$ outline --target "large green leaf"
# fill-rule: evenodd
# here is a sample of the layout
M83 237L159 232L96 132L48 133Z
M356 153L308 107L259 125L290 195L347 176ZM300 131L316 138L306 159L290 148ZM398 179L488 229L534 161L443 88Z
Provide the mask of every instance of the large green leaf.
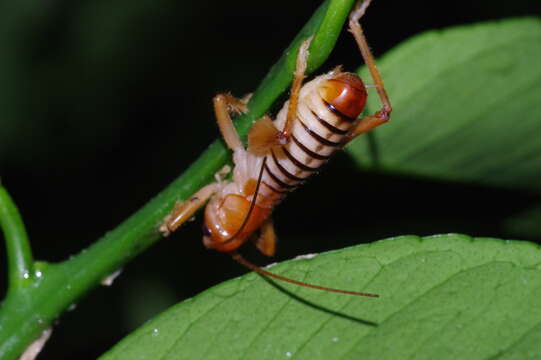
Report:
M127 337L101 358L106 360L135 359L361 359L475 359L490 358L513 359L537 359L541 357L541 253L537 245L525 242L470 237L462 235L443 235L423 238L410 236L389 239L319 255L309 259L299 259L283 263L271 268L277 273L314 283L342 288L380 293L380 299L363 298L323 292L282 284L273 286L253 273L225 282L171 308Z
M388 171L399 172L439 178L447 180L473 182L506 187L541 190L541 21L537 18L523 18L458 27L442 31L431 31L415 37L392 50L378 63L394 107L392 122L375 130L375 156L367 156L367 137L363 137L349 147L349 151L363 167L373 167ZM372 112L380 106L374 92L369 102L369 107ZM370 79L364 71L363 78Z

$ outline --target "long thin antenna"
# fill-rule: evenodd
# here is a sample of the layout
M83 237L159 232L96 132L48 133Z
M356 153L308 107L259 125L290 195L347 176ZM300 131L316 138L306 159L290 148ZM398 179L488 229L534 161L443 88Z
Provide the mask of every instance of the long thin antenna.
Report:
M379 295L371 293L367 293L345 290L338 289L321 286L303 282L282 276L268 271L263 269L256 265L248 261L237 252L231 252L230 254L235 261L249 269L258 273L264 276L272 278L297 285L311 288L324 291L345 294L368 297L378 298Z
M265 156L262 163L253 197L248 212L243 221L237 232L228 239L220 243L220 245L226 244L234 240L242 231L246 225L251 215L256 204L256 201L260 186L262 179L264 168L266 163L267 157Z

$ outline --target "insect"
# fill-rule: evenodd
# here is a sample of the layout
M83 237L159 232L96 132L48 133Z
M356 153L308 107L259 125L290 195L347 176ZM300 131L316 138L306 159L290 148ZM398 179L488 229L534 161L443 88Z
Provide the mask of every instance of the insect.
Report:
M271 217L272 210L291 191L296 188L328 161L332 154L356 137L388 121L392 110L388 96L359 22L371 0L365 0L359 2L350 15L349 28L355 39L375 85L366 86L356 74L342 71L339 66L328 73L317 77L303 85L311 37L304 41L299 49L289 99L277 115L274 121L267 115L255 122L248 133L248 148L244 147L233 125L231 118L231 113L243 113L247 111L247 101L227 94L219 94L213 99L215 114L220 131L227 145L233 152L234 169L231 183L223 179L230 169L226 168L215 175L216 181L203 187L187 200L178 204L160 227L160 231L167 236L192 217L195 212L206 204L203 243L208 248L228 253L239 263L263 275L296 284L328 291L365 296L378 297L374 294L329 288L305 283L269 272L249 262L238 253L237 249L247 241L252 241L263 254L270 256L275 254L276 237ZM365 106L368 86L377 90L382 106L375 114L358 118Z

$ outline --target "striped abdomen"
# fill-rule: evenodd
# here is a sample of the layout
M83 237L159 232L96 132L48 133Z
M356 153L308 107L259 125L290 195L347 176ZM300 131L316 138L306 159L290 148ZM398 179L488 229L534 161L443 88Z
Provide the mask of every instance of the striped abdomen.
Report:
M308 177L318 171L321 166L326 163L332 154L342 146L345 137L356 122L365 105L367 94L361 79L356 74L337 72L333 72L319 77L304 85L301 90L295 122L292 129L289 143L281 147L275 148L266 157L265 166L260 193L265 197L280 194L280 198L298 186ZM287 109L287 103L277 117L276 124L279 130L283 125Z

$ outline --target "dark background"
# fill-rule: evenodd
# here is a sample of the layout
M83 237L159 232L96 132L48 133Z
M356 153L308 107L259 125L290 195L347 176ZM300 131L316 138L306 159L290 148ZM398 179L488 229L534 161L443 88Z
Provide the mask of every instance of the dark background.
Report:
M18 2L0 4L0 176L17 203L27 224L36 259L60 261L84 248L125 219L179 175L218 136L210 101L215 93L228 90L240 96L253 90L321 1L242 1L198 2L159 0L65 1L28 3ZM405 234L429 235L437 233L460 232L476 236L529 237L504 230L504 219L539 199L529 193L359 172L343 152L323 172L294 194L274 213L280 241L277 260ZM201 244L200 218L132 261L111 288L102 287L92 292L72 310L61 317L40 359L94 359L147 319L175 303L192 296L213 285L246 272L226 256L205 250ZM421 31L487 20L541 13L541 5L530 0L460 1L375 1L363 22L370 43L377 56ZM340 64L353 71L361 62L350 34L343 33L333 54L321 72ZM246 256L261 263L269 262L247 249ZM435 209L432 199L437 197L444 206Z

